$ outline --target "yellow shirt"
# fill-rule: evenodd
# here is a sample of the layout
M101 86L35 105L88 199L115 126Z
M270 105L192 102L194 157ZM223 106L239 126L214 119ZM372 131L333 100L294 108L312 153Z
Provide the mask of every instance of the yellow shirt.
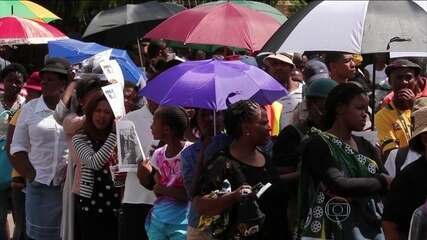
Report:
M383 153L389 150L408 146L411 135L411 110L399 111L392 102L382 108L375 116L375 125L378 132L378 136L381 146L382 151Z

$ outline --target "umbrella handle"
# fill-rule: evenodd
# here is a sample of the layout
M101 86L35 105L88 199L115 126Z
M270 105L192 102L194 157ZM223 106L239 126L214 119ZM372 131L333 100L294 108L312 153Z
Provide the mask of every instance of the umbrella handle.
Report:
M214 132L213 136L215 136L217 131L216 130L216 126L217 128L216 123L216 111L214 108L213 113L213 120L214 128Z
M374 131L375 131L375 106L376 102L375 101L375 95L376 79L376 70L375 68L376 66L375 62L376 56L374 55L372 79L372 87L371 104L372 117L371 120L371 130Z
M143 67L144 66L143 63L142 53L140 45L139 39L137 36L137 42L139 57L140 63L140 67Z

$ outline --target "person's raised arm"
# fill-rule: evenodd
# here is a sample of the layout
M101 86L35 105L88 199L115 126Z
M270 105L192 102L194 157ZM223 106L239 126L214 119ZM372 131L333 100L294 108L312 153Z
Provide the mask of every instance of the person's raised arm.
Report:
M71 113L70 108L71 103L71 99L74 93L74 91L77 85L77 81L74 81L70 82L65 90L64 94L62 98L58 103L55 109L54 115L54 119L56 120L58 124L63 125L64 118L69 114Z
M107 139L101 148L96 152L94 150L88 139L86 135L80 134L76 134L72 139L73 146L77 154L83 165L84 165L91 169L96 170L101 170L108 161L110 157L113 152L116 145L116 133L111 132L107 138Z

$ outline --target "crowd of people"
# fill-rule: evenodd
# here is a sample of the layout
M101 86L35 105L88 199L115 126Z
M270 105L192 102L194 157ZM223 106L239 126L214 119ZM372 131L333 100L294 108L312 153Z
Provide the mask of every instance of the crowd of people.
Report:
M147 72L150 81L162 72L184 61L205 59L211 57L227 60L239 60L263 69L285 88L288 94L270 105L263 106L251 100L241 100L216 113L209 109L186 108L182 106L162 106L139 95L140 87L126 82L124 89L126 119L133 123L147 160L139 158L137 171L124 173L111 170L117 163L116 118L101 88L109 83L94 77L76 78L69 62L61 58L47 58L42 69L29 75L20 63L9 63L1 70L0 79L4 90L0 98L0 175L0 239L69 240L117 239L121 240L146 239L154 240L269 239L391 239L407 239L422 234L421 225L413 224L425 214L426 187L422 180L427 169L427 85L425 71L417 61L401 58L392 60L383 55L376 56L375 65L367 65L360 55L342 52L306 52L302 54L278 53L255 57L220 47L212 56L200 50L190 54L175 53L163 41L144 45L141 65ZM8 228L7 214L12 211L15 231ZM376 90L382 91L380 98L372 96Z

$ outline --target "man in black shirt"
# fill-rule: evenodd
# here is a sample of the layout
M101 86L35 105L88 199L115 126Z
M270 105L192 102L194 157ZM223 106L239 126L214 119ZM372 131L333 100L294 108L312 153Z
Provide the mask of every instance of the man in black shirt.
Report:
M308 117L306 121L285 127L280 133L273 147L273 160L279 170L279 173L282 174L282 178L289 179L289 178L297 180L297 176L286 175L296 173L296 169L299 163L300 153L298 150L300 144L308 130L312 127L321 128L321 123L324 112L324 106L325 100L328 94L337 84L336 82L330 79L317 79L311 83L307 90L306 96L306 100L308 112Z

